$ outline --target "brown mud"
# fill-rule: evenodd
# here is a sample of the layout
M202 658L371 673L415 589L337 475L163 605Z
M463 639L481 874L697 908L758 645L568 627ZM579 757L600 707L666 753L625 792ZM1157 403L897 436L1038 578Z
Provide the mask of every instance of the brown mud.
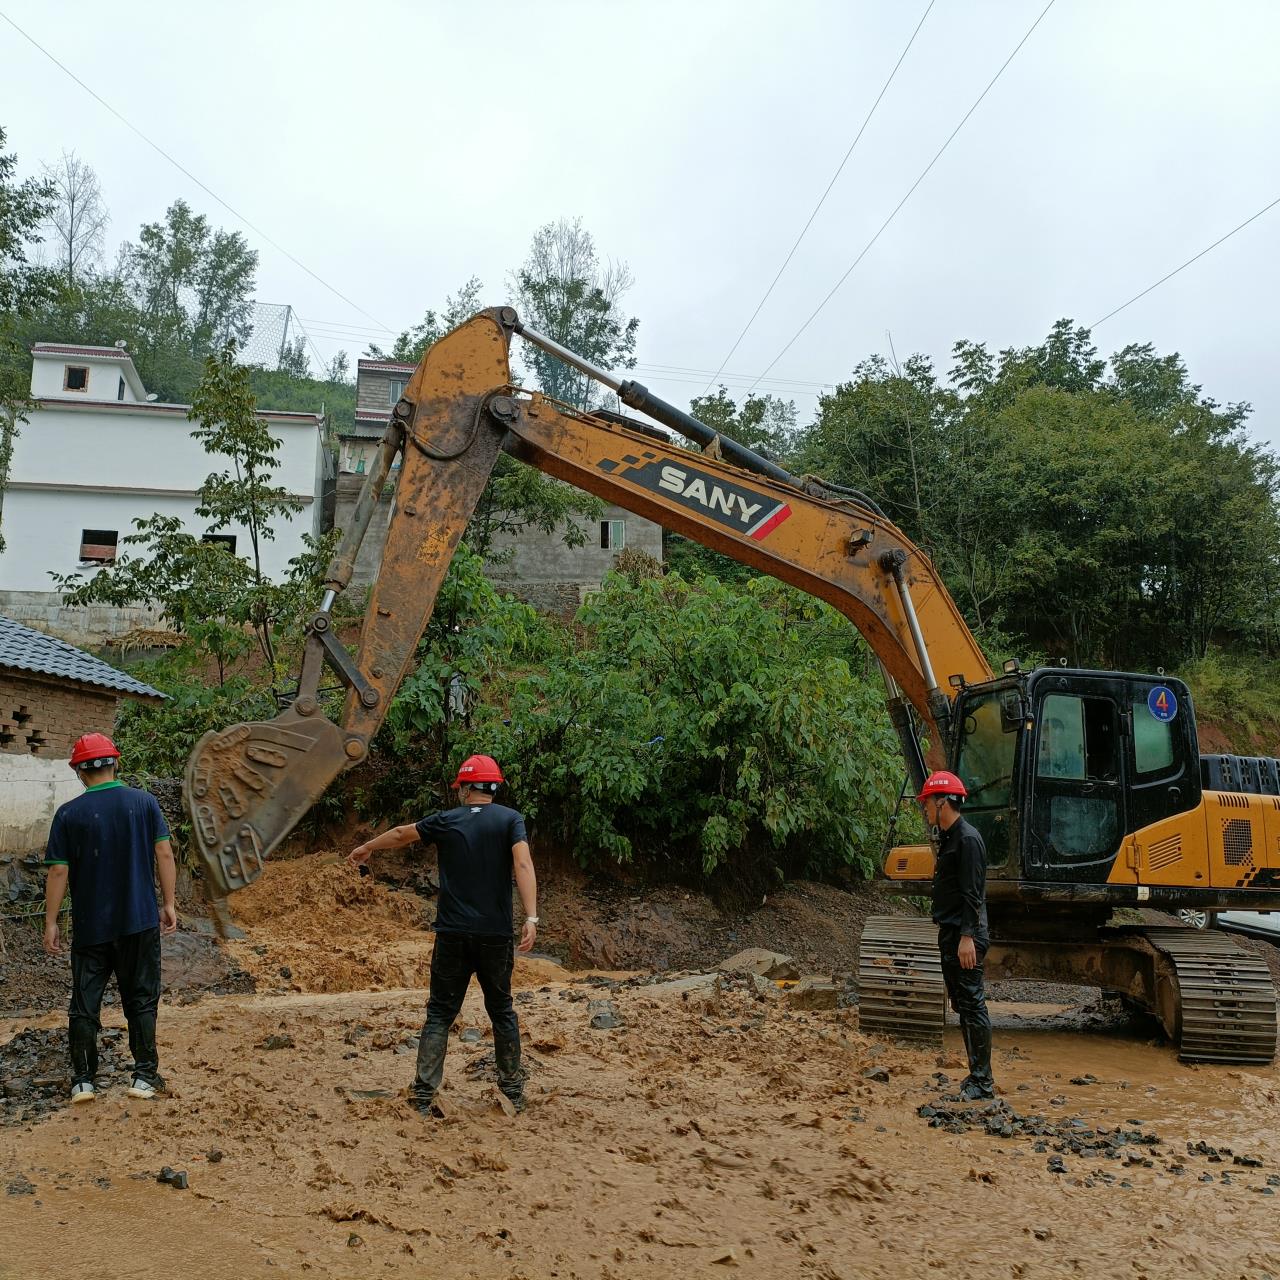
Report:
M1043 1000L997 1004L996 1068L1003 1106L994 1110L946 1101L962 1073L954 1028L942 1056L861 1037L854 1009L799 1011L765 984L727 975L683 982L573 974L547 959L519 958L515 984L526 1049L528 1110L506 1115L491 1081L492 1044L480 997L472 990L450 1043L442 1119L424 1120L405 1105L431 947L419 899L313 859L280 864L234 903L247 938L225 948L257 980L258 990L163 1006L159 1041L170 1092L150 1104L127 1099L117 1070L94 1103L14 1116L0 1131L0 1277L334 1276L533 1277L918 1277L947 1274L1047 1279L1070 1275L1280 1277L1280 1070L1179 1065L1172 1050L1135 1023L1103 1034L1039 1029L1073 1007ZM54 1047L62 1013L0 1022L0 1074L12 1036ZM186 1190L156 1180L164 1167L188 1177ZM618 1026L591 1025L606 999Z

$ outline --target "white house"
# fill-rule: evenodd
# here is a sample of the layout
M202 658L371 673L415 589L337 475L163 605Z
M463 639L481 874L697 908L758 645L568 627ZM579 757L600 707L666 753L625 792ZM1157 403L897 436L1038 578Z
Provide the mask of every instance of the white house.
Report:
M36 407L18 433L0 515L6 548L0 555L0 612L76 643L99 642L150 620L146 611L66 610L49 575L92 571L115 560L137 519L159 513L178 516L192 534L205 535L209 523L196 515L199 488L209 473L228 469L226 460L208 454L191 433L189 406L158 403L148 397L129 354L122 348L37 343L33 348L31 395ZM317 414L259 411L280 444L276 481L302 504L295 514L274 521L275 538L261 545L264 572L273 579L284 575L289 560L303 550L302 535L320 531L320 479L323 467L322 422ZM243 556L249 552L248 531L235 525L212 535Z

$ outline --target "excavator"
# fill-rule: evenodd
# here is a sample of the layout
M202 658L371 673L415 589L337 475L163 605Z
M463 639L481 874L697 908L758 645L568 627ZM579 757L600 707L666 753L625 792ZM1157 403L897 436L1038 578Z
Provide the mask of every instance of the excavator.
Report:
M819 597L849 618L879 660L890 717L915 791L929 768L951 768L969 790L964 814L982 833L988 850L989 976L1098 987L1157 1017L1185 1061L1268 1063L1276 1050L1276 995L1266 963L1218 932L1144 923L1138 910L1280 910L1280 761L1200 753L1191 698L1184 683L1166 676L1048 666L1024 672L1014 660L994 673L928 556L905 537L868 495L788 470L523 324L513 308L482 311L428 348L395 405L352 517L330 562L318 610L308 620L296 696L275 718L205 734L186 765L184 795L216 922L227 925L226 898L261 875L265 861L340 773L359 765L413 659L450 561L501 452ZM887 915L866 921L857 979L862 1030L935 1045L942 1042L944 995L934 929L926 919ZM576 408L512 382L511 348L517 336L612 390L628 412ZM354 656L335 634L332 605L351 581L358 549L397 460L392 518ZM935 849L925 843L889 848L883 872L903 895L928 894ZM327 667L346 690L338 719L325 715L320 682Z

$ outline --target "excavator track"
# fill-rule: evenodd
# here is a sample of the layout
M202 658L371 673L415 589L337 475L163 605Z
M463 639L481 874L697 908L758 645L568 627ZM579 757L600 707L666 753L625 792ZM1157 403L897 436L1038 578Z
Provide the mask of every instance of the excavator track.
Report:
M936 1048L941 1046L945 1012L945 991L938 948L936 926L929 921L897 917L871 917L866 920L860 946L858 979L860 1031L910 1040Z
M1161 1019L1178 1045L1179 1057L1185 1061L1247 1064L1268 1064L1275 1058L1277 1033L1276 994L1269 968L1263 959L1242 949L1224 934L1173 927L1153 927L1142 930L1142 936L1156 949L1164 963L1160 979L1173 978L1172 1001L1159 1000Z

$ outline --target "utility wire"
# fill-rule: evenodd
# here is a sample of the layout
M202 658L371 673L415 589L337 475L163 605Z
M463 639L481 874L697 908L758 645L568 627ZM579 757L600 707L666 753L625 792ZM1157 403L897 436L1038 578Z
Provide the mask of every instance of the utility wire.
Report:
M1050 0L928 164L853 262L783 348L766 367L757 380L761 381L793 345L823 310L875 244L956 137L1053 6L1056 0Z
M930 0L928 5L893 67L844 156L773 279L716 372L708 382L703 394L707 394L747 334L790 263L861 138L907 55L936 1Z
M295 311L293 319L301 326L305 325L309 338L312 333L321 339L335 342L348 341L368 343L374 335L389 334L393 331L302 317ZM714 372L706 367L694 367L655 362L638 361L634 368L634 372L665 376L670 374L695 375L690 380L700 381L711 373L714 380L727 380L734 383L749 383L759 380L757 375L741 373L725 373L722 368ZM775 377L767 379L770 386L776 388L794 387L800 393L816 389L832 389L836 383L823 380Z
M237 219L323 287L358 312L381 326L381 322L313 271L276 241L223 199L170 154L145 134L82 80L4 12L0 10L0 17L18 33L144 142L164 158Z
M1280 204L1279 196L1253 215L1185 262L1093 323L1089 328L1094 329L1154 290L1203 257L1274 207Z

